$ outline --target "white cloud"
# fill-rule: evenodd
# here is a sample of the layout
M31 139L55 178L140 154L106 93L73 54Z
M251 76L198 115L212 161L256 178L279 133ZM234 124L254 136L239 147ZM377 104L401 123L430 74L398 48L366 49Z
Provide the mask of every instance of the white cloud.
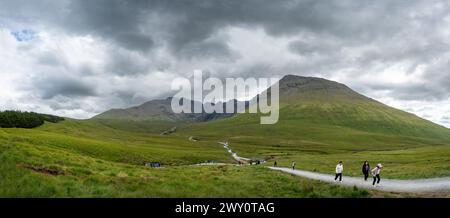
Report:
M267 1L254 4L250 1L230 3L233 11L219 4L158 4L154 2L132 5L125 8L115 1L50 1L28 2L0 1L0 109L12 109L31 110L79 118L87 118L110 108L131 106L155 98L166 97L170 92L170 81L177 76L191 76L194 69L208 70L212 76L268 77L292 74L323 77L344 83L364 94L396 107L450 127L449 114L450 88L450 14L449 2L443 1L412 1L407 4L399 1L368 1L364 3L333 1L328 3L299 1L282 4ZM10 33L30 30L37 33L29 40L19 41ZM310 14L311 9L307 7L313 7L316 13ZM41 13L45 8L49 13Z

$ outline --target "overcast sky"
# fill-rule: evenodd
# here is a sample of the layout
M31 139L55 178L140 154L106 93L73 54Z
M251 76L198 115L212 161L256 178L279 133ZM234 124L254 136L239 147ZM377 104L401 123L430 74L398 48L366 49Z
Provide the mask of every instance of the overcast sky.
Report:
M218 77L264 77L291 74L322 77L344 83L359 92L387 104L416 114L450 128L450 1L352 0L321 1L311 0L285 1L263 0L192 0L168 1L130 0L126 1L104 0L0 0L0 110L11 109L29 110L77 118L87 118L111 108L126 107L170 95L170 85L174 77L191 75L194 69L203 69Z

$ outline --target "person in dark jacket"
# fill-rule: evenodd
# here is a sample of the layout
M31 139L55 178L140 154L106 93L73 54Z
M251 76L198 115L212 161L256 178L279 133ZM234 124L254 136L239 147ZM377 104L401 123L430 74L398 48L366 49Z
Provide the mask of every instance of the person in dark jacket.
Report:
M362 167L362 172L364 176L364 180L367 181L371 169L370 168L369 162L367 161L365 161Z

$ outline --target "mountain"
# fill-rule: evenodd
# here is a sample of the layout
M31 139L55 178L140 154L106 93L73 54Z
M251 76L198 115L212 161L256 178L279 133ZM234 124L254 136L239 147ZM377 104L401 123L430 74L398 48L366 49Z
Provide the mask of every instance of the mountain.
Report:
M186 115L172 114L169 105L171 99L151 101L137 107L109 111L91 120L66 119L58 123L47 122L42 126L32 129L13 128L0 130L0 184L0 197L124 197L283 197L337 197L342 192L344 197L370 197L371 191L338 188L272 171L265 167L236 167L234 158L218 142L228 141L231 148L241 157L267 160L266 167L277 161L278 166L284 167L296 162L299 169L327 174L332 173L337 162L343 160L347 176L361 176L361 163L366 160L372 165L383 163L383 177L393 179L450 177L450 130L411 114L390 107L360 94L342 84L320 78L287 76L280 80L280 121L273 125L260 125L260 114L239 114L222 119L212 119L208 122L160 122L161 120L186 121ZM219 166L191 167L196 164L206 162L231 163ZM143 167L152 162L160 163L166 168L162 170ZM191 120L207 119L201 114ZM61 188L61 184L68 184L67 188ZM378 190L374 196L381 195ZM448 193L442 192L444 198Z
M226 118L235 115L235 113L207 113L203 111L202 113L174 113L171 108L171 104L172 98L170 97L165 99L159 100L155 100L149 101L141 105L125 109L112 109L98 115L92 119L119 119L123 120L146 121L162 121L185 122L202 122ZM201 104L200 102L196 102L191 100L187 100L191 106L191 110L192 112L195 104ZM237 101L234 99L235 111ZM223 107L225 112L225 104ZM248 105L247 101L245 104Z
M280 83L281 101L285 104L280 113L284 115L283 119L303 119L312 122L343 126L368 131L387 133L395 133L414 136L421 136L450 138L450 130L442 126L436 124L412 114L388 106L375 100L362 95L342 84L324 79L287 76Z
M281 101L284 103L290 102L290 104L292 99L294 102L305 101L311 102L311 101L324 103L328 101L335 101L345 99L351 100L370 101L371 99L360 94L351 89L345 85L334 81L327 80L322 78L310 77L306 77L291 75L287 75L280 80L279 83Z
M314 125L343 127L367 132L410 136L419 137L438 138L450 140L450 130L446 128L407 112L393 108L375 100L358 93L347 86L343 84L321 78L287 75L278 82L280 99L280 112L278 124L293 123L297 125ZM232 122L236 122L240 121L250 123L259 122L259 116L248 114L239 114L234 118ZM270 89L267 89L268 96L270 99Z
M296 122L296 125L315 125L343 127L367 132L433 138L450 139L450 130L446 128L412 114L391 107L358 93L347 86L337 82L315 77L305 77L293 75L288 75L279 80L280 109L279 124ZM194 114L174 114L170 107L172 98L150 101L138 106L126 109L112 109L93 118L96 119L126 120L143 121L156 121L193 122L203 122L223 119L222 123L242 121L240 126L259 122L259 114L210 114L206 113ZM191 101L191 105L200 103ZM267 89L268 94L270 98L270 89ZM248 107L248 101L245 106Z

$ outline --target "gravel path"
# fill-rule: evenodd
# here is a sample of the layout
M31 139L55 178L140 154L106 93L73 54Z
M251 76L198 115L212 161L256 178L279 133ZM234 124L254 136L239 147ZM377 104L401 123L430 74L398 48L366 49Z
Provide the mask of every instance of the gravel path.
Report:
M248 158L241 157L237 155L237 153L232 150L229 146L227 142L217 142L222 145L223 145L223 146L231 155L236 161L241 162L247 162L251 160Z
M427 179L405 180L386 179L382 178L379 186L375 187L372 186L372 180L371 176L366 182L362 177L351 177L343 176L343 182L341 183L337 182L336 184L347 186L355 186L360 188L373 189L384 191L393 192L406 192L410 193L433 192L450 191L450 177L436 178ZM294 170L287 168L273 167L269 167L270 169L284 172L307 178L321 181L331 183L335 183L334 179L334 175L330 175L300 170Z

